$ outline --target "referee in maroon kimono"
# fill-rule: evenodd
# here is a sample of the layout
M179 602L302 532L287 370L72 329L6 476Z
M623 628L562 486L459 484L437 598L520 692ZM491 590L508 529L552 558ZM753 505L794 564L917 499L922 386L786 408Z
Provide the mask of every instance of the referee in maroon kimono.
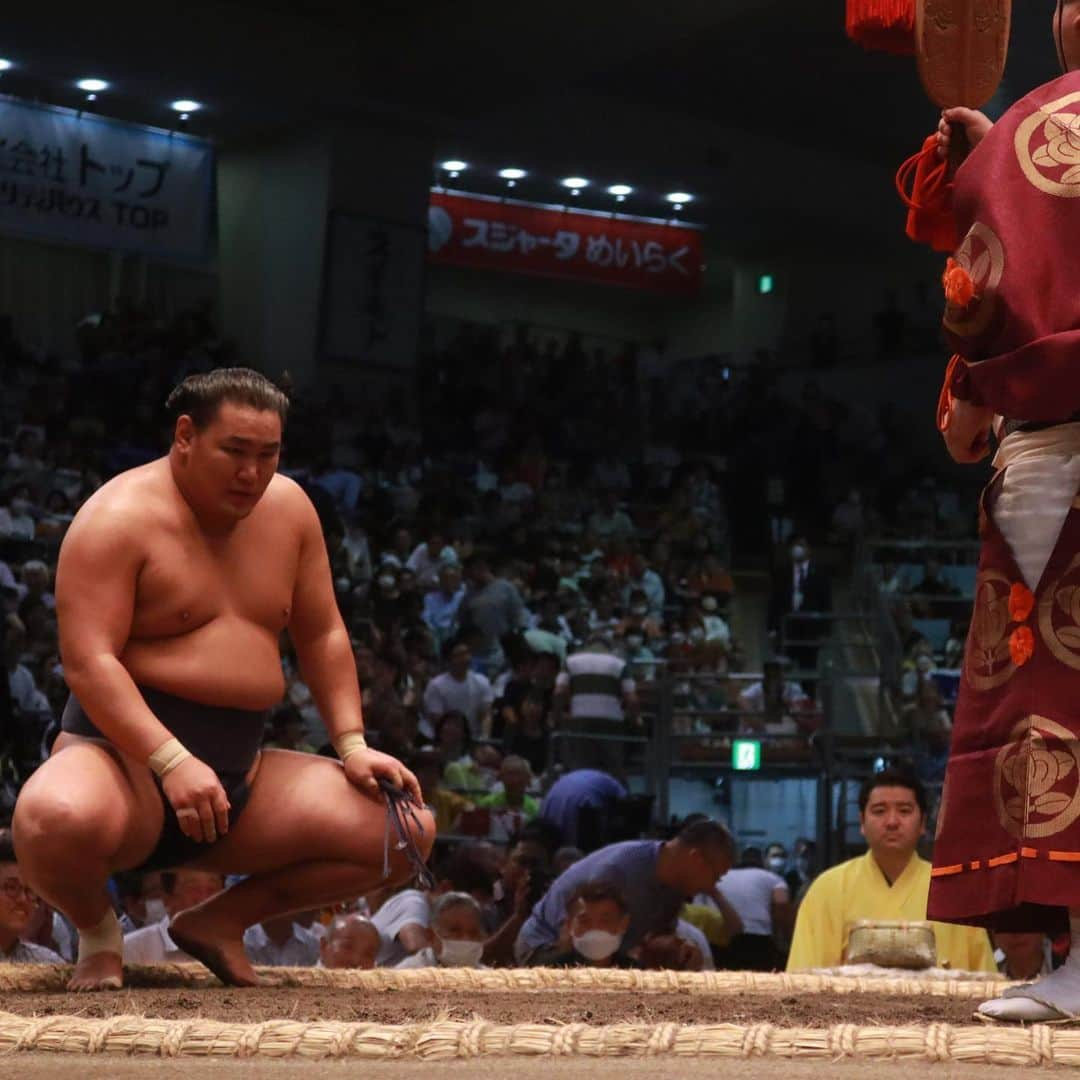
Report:
M1058 0L1052 24L1064 75L1020 100L995 124L971 109L947 109L939 129L939 151L946 157L956 127L964 128L973 149L955 176L954 205L961 245L947 267L945 329L957 354L946 377L947 447L957 461L975 463L989 456L991 433L998 441L991 479L980 503L981 555L948 769L940 807L928 917L1003 930L1057 932L1070 924L1073 949L1063 968L980 1006L982 1014L1000 1020L1041 1021L1080 1017L1080 259L1080 45L1080 0Z

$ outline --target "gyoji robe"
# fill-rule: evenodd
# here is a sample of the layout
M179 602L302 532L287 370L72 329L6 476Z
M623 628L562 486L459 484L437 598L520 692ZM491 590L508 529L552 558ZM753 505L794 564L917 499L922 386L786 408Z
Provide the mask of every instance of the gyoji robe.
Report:
M930 918L1004 929L1054 931L1062 924L1063 908L1080 905L1080 499L1064 491L1062 530L1037 580L1025 582L993 512L1008 469L995 475L981 502L980 529L982 542L975 597L939 819L929 902ZM1041 87L1012 107L975 149L957 174L954 204L963 241L956 257L972 278L976 296L965 308L947 306L944 322L952 344L966 361L953 383L958 397L983 403L1005 417L1031 421L1065 421L1080 411L1080 73L1072 73Z
M826 870L813 881L800 905L787 966L788 971L836 967L843 964L852 925L861 918L888 921L924 921L927 917L927 897L930 884L930 864L914 854L904 871L890 886L871 853L863 855ZM938 965L960 970L997 972L987 932L982 929L934 923Z

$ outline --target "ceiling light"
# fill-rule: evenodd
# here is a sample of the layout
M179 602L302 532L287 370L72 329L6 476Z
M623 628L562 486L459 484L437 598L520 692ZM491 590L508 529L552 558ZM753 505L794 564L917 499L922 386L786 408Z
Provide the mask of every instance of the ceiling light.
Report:
M670 193L665 196L666 200L674 204L685 204L693 201L693 195L683 192Z
M0 71L5 71L10 69L14 66L12 61L5 59L0 59Z
M170 107L177 112L187 114L200 110L203 106L198 102L186 99L180 99L172 102Z
M498 175L502 178L508 180L516 180L524 178L527 174L525 170L518 168L504 168L499 171Z
M79 89L93 93L97 93L108 89L109 85L107 81L96 78L86 78L78 81L76 85Z
M579 177L569 177L560 181L562 186L578 191L583 188L589 185L589 180Z
M612 195L620 198L624 198L633 192L633 188L631 186L623 184L617 184L608 187L607 192Z
M458 173L466 169L468 166L466 162L458 160L448 160L442 162L440 167L444 170L449 172Z

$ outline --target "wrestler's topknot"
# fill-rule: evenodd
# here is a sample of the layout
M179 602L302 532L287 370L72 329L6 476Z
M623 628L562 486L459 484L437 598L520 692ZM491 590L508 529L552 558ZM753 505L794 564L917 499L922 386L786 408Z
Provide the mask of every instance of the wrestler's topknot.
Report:
M289 407L289 399L285 392L264 375L249 368L238 367L215 369L209 372L187 376L170 394L166 401L166 408L173 423L180 415L189 415L197 428L205 428L213 419L222 403L227 401L261 410L277 412L284 427Z

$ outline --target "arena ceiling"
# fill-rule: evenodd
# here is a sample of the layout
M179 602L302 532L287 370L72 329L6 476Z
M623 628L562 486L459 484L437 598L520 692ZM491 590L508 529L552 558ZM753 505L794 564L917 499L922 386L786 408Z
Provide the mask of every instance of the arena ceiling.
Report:
M897 213L888 190L889 173L935 123L934 112L922 97L911 60L864 53L842 35L844 0L628 0L550 0L545 5L479 0L435 4L401 0L193 0L184 4L13 4L4 14L0 51L21 65L0 79L0 90L73 105L81 99L70 80L91 75L113 80L117 89L102 100L101 110L149 123L169 123L168 101L189 96L208 104L191 128L227 145L321 124L376 123L429 133L438 156L460 156L490 171L512 163L534 170L544 181L522 195L543 198L552 177L581 173L605 183L625 181L652 193L681 189L700 195L696 216L729 230L735 248L790 234L792 216L802 226L834 222L842 206L853 233L885 216L891 229ZM1005 99L1054 74L1049 1L1018 0ZM840 189L843 199L830 201L830 187Z

